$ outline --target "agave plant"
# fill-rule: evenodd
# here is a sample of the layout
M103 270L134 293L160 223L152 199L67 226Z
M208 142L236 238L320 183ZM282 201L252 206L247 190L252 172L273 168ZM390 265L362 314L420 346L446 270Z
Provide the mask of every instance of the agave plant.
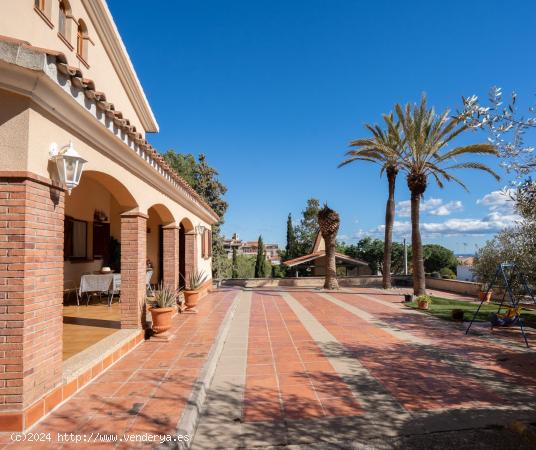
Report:
M208 277L205 273L204 271L194 270L189 275L189 279L188 288L193 291L197 290L207 281Z
M153 307L158 308L168 308L176 306L178 298L179 291L168 286L160 285L158 289L155 293L153 300Z

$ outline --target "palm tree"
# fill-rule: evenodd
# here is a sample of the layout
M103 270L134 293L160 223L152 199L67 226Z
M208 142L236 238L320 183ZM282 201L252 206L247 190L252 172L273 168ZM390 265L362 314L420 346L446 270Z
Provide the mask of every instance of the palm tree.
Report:
M396 180L399 170L399 165L404 147L404 143L401 137L399 124L393 122L393 114L384 115L384 120L386 124L386 131L378 125L365 124L365 128L370 131L373 137L354 140L350 144L351 149L346 153L347 159L340 163L339 168L355 161L363 161L370 162L380 165L380 174L386 173L388 184L388 198L386 203L383 266L383 289L391 289L391 265L392 239L395 210L395 200L394 200Z
M421 236L419 228L420 222L420 202L427 186L430 175L442 189L444 181L454 181L467 190L466 186L449 171L453 169L475 169L487 172L498 180L501 178L489 167L479 162L457 162L456 157L471 154L481 154L498 155L497 150L492 144L476 144L458 147L448 150L443 149L446 145L463 132L470 128L458 118L449 118L449 110L444 111L440 116L436 114L434 108L428 109L425 95L422 95L420 106L407 104L404 108L398 104L394 107L404 135L406 150L400 166L407 174L407 182L411 195L412 254L414 295L421 295L426 293L423 254Z
M326 271L324 289L337 290L339 287L336 274L336 262L335 258L336 238L340 223L340 218L337 212L331 209L325 204L323 208L319 210L317 217L320 230L325 243L326 253Z

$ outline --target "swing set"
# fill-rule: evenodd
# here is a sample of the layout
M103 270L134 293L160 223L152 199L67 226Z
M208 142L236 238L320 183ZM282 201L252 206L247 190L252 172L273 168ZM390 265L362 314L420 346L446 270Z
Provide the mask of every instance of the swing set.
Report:
M536 306L536 300L528 283L526 276L519 269L516 263L509 262L500 263L492 280L489 285L485 295L483 297L468 326L465 333L467 335L481 308L487 296L492 289L494 285L500 285L502 280L503 285L503 296L499 305L497 312L490 315L491 328L519 325L523 337L527 348L529 347L528 341L524 329L524 321L520 316L522 307L520 303L521 299L529 297ZM508 305L504 305L507 294L509 303ZM503 306L507 309L505 313L500 313Z

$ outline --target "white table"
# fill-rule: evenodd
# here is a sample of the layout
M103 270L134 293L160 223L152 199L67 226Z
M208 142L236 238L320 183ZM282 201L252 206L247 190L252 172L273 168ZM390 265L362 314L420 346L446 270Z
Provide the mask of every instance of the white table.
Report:
M79 297L82 297L82 293L86 293L87 299L87 305L89 303L90 298L89 293L107 294L108 298L108 305L110 306L114 294L119 293L121 285L121 277L120 273L110 273L106 274L88 274L82 275L79 290Z

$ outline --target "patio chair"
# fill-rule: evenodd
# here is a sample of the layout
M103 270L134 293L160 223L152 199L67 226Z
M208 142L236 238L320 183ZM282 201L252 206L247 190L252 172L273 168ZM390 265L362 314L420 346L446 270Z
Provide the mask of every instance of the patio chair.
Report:
M155 293L153 288L151 284L151 280L153 273L153 269L149 269L146 273L146 286L147 294L153 296L154 296Z
M77 304L79 307L79 295L78 288L74 280L65 280L64 283L64 287L63 291L64 297L67 296L67 300L73 292L74 292L76 296Z

